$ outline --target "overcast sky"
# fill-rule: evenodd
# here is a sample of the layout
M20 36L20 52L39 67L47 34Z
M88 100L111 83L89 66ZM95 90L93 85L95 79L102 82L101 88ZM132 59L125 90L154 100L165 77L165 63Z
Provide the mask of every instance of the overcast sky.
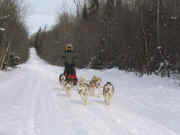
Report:
M69 11L74 9L73 6L73 0L25 0L26 7L28 8L27 11L28 12L27 15L26 23L29 29L29 31L31 34L39 29L39 27L45 27L45 26L49 28L50 27L56 22L57 14L61 12L63 10L67 10Z

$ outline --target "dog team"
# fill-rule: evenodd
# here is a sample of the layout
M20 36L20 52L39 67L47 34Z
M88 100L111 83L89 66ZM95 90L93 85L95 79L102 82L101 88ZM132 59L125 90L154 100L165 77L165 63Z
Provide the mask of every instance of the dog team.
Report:
M106 105L110 105L110 100L111 102L112 97L114 94L114 88L111 82L107 82L102 88L101 85L102 79L100 77L94 76L92 77L90 81L86 80L86 78L82 77L80 77L75 86L75 83L71 81L67 81L65 76L63 75L65 74L61 74L59 77L59 81L61 86L65 92L65 93L67 97L70 97L73 89L76 88L77 88L78 93L80 96L84 105L87 105L88 103L88 97L93 96L101 97L100 96L102 95L104 97L104 101Z

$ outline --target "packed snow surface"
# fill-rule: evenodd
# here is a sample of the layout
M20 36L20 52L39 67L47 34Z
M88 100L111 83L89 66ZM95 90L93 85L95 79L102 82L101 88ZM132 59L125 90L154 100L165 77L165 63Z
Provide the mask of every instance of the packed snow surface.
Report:
M87 106L82 105L81 100L76 90L73 91L71 98L67 98L58 81L58 75L63 72L63 68L49 65L38 57L34 49L31 49L31 55L29 61L16 69L8 72L0 72L0 135L180 135L180 87L177 80L166 78L162 78L155 76L146 76L139 78L133 73L129 73L115 69L100 71L85 69L81 70L77 70L77 75L85 77L89 79L94 75L100 76L103 80L103 84L107 81L111 81L115 88L115 93L110 106L106 106L102 97L98 98L94 97L90 98Z

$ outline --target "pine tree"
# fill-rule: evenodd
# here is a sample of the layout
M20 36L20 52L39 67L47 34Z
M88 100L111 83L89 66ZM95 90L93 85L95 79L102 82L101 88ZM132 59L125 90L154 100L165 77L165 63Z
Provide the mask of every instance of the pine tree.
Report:
M34 46L38 53L39 54L41 54L41 50L42 52L41 47L41 38L40 40L42 29L41 28L41 26L35 36L34 42Z
M87 6L88 5L84 4L82 16L84 20L87 20L88 19L88 15Z

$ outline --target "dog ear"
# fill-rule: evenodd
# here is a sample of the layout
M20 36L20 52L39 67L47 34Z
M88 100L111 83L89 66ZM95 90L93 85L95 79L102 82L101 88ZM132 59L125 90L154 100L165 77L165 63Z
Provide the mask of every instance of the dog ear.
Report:
M112 85L112 83L110 82L108 82L106 83Z

